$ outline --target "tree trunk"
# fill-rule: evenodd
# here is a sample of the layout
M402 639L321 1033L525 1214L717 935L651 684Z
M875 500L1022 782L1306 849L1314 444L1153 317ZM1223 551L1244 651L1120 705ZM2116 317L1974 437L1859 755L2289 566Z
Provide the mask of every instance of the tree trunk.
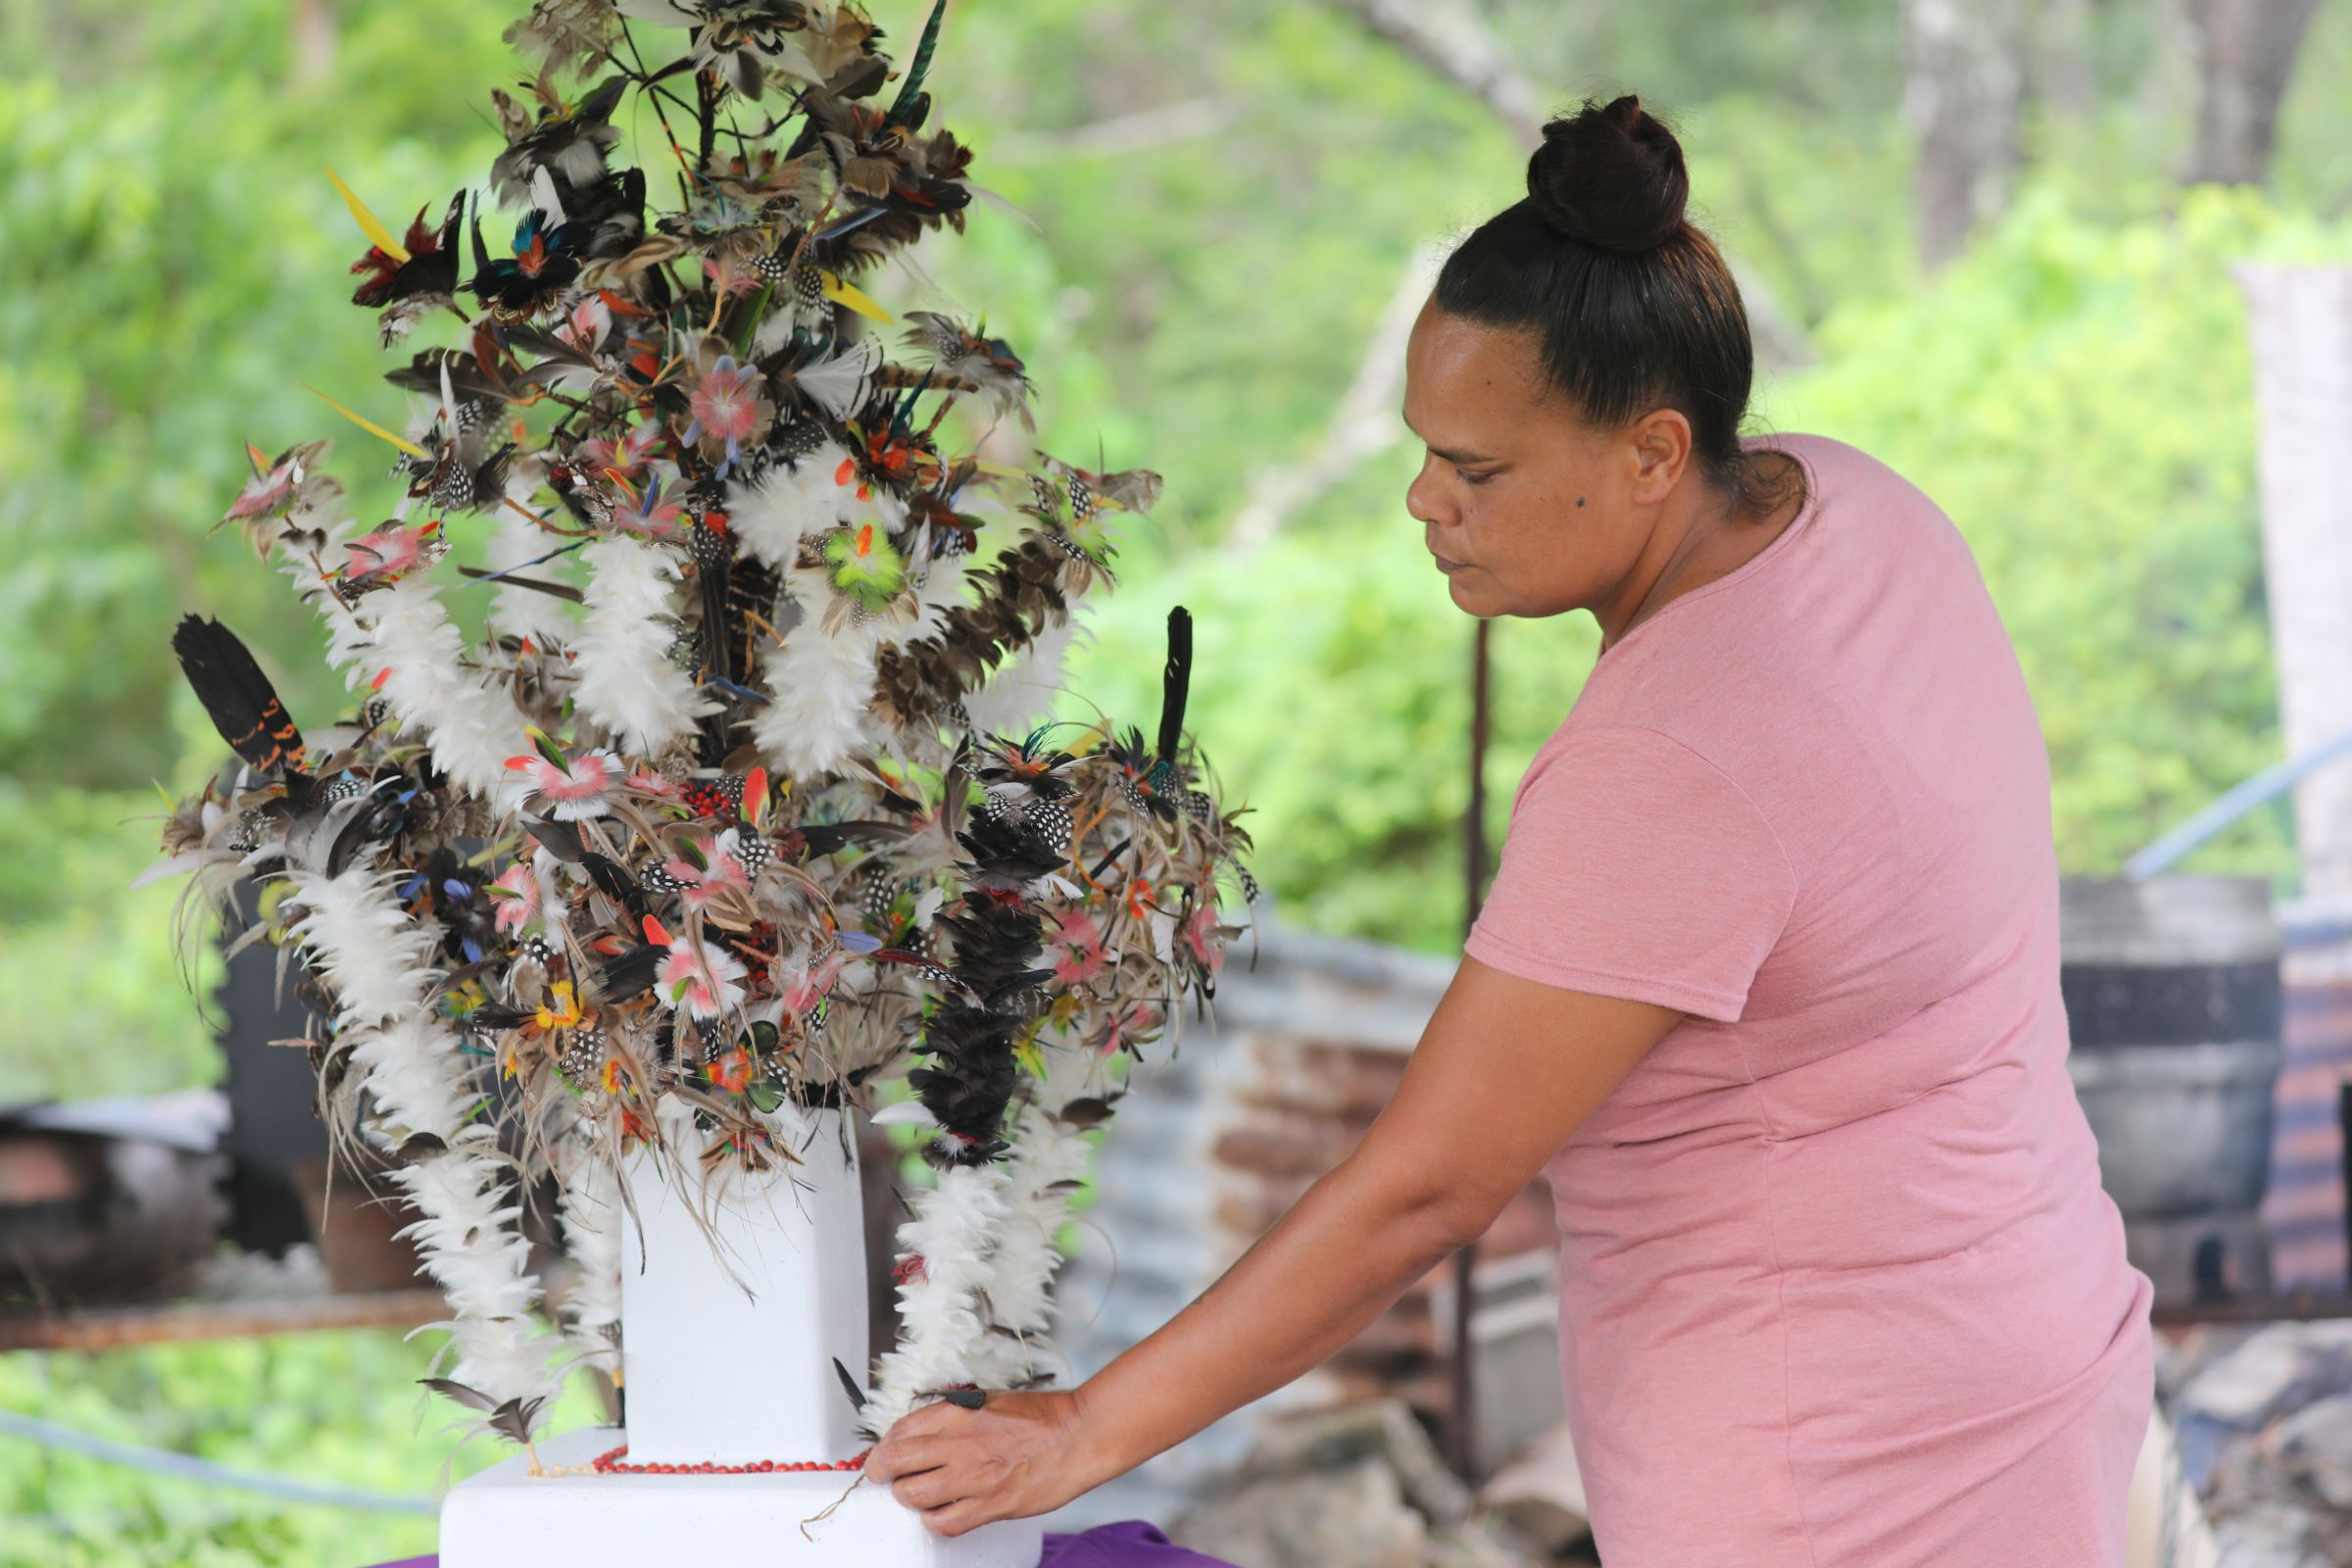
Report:
M1977 225L1997 217L2009 201L2021 156L2024 34L2020 0L1904 0L1906 74L1903 113L1919 142L1914 197L1921 257L1931 270L1961 254Z
M2091 63L2092 0L2045 0L2032 42L2034 68L2033 94L2053 119L2082 119L2096 108L2097 88Z
M317 86L332 74L338 39L338 26L331 0L293 0L291 11L291 32L293 48L292 83L298 87Z
M2260 183L2266 176L2275 147L2278 111L2318 0L2182 0L2186 35L2196 79L2196 135L2189 163L2180 175L2183 182Z
M1535 86L1518 70L1509 47L1467 0L1328 0L1334 6L1484 105L1531 151L1541 142L1544 118ZM1771 370L1811 363L1813 355L1805 330L1751 269L1725 258L1741 294L1758 362Z
M2352 731L2352 267L2240 264L2231 270L2248 302L2259 429L2259 480L2266 584L2285 754L2295 757ZM2352 767L2337 765L2315 772L2295 786L2294 812L2306 899L2352 902Z

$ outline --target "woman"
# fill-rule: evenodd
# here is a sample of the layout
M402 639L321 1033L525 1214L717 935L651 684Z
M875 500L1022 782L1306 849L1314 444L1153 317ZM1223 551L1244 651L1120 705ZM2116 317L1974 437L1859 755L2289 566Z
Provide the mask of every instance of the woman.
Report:
M1562 1356L1568 1414L1598 1547L1609 1568L2091 1568L2123 1562L2126 1492L2153 1403L2150 1281L2132 1264L2066 1070L2046 748L2020 668L1965 541L1930 499L1862 451L1821 436L1740 437L1752 357L1740 294L1713 245L1683 218L1688 183L1677 140L1630 95L1547 124L1523 199L1484 223L1449 257L1410 337L1404 416L1429 452L1406 499L1457 607L1478 617L1592 612L1603 632L1596 667L1519 785L1493 891L1396 1093L1362 1142L1194 1304L1079 1388L922 1408L886 1433L866 1467L944 1533L1055 1507L1323 1361L1542 1172L1550 1178L1562 1239Z

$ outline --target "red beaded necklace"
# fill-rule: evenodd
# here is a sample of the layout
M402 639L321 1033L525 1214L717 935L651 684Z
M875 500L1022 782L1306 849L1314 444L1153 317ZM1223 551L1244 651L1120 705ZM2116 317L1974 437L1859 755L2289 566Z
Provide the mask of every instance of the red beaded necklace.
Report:
M591 1463L591 1469L603 1474L758 1474L787 1472L850 1471L861 1469L869 1448L849 1459L833 1461L800 1460L793 1461L760 1460L737 1464L722 1464L711 1461L630 1464L622 1462L628 1446L624 1443L598 1456Z

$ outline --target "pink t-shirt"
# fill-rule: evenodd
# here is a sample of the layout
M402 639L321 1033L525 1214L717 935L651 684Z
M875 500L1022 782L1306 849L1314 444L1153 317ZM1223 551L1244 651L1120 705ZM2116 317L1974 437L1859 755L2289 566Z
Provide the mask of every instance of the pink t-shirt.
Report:
M2123 1562L2126 1494L2153 1403L2151 1281L2132 1265L2067 1071L2046 746L2020 667L1965 540L1929 497L1867 453L1817 434L1747 438L1802 459L1812 491L1800 514L1764 551L1728 575L1671 600L1605 653L1519 785L1496 877L1465 951L1488 965L1557 986L1658 1003L1687 1012L1547 1164L1562 1239L1562 1354L1570 1426L1605 1568L2110 1568Z

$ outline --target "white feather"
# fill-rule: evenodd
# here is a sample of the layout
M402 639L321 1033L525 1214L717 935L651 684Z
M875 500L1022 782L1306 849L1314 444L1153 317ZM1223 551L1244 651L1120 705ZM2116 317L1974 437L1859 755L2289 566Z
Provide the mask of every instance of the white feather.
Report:
M575 622L571 605L556 596L503 581L497 586L487 621L492 631L528 639L542 647L566 645L571 639ZM514 569L554 549L553 537L513 507L497 508L496 520L485 551L485 566L494 572ZM516 574L554 583L564 580L564 564L561 558L524 568ZM508 498L527 504L531 492L517 483L509 485Z
M551 227L558 226L568 220L550 171L544 164L534 170L531 181L532 205L547 216Z
M977 691L965 694L962 701L975 728L982 733L1022 734L1048 716L1061 691L1064 661L1080 629L1072 616L1053 623L998 669Z
M992 1335L984 1348L983 1387L1009 1386L1044 1372L1064 1378L1068 1369L1049 1337L1055 1316L1051 1287L1061 1260L1054 1240L1066 1220L1076 1189L1055 1190L1087 1175L1092 1153L1081 1129L1061 1119L1060 1112L1074 1100L1102 1093L1103 1071L1095 1054L1079 1047L1048 1047L1043 1078L1030 1085L1031 1102L1022 1110L1004 1165L1007 1218L999 1233L988 1296L996 1321L1019 1337Z
M762 562L780 570L792 566L803 538L830 531L861 514L854 486L836 483L835 475L850 455L837 444L829 443L795 461L772 467L756 486L730 480L727 495L727 519L744 546Z
M672 586L682 575L666 550L639 538L617 536L597 540L582 551L592 574L584 593L587 612L573 647L577 710L612 735L621 748L643 758L653 759L694 728L695 719L717 710L718 704L698 695L691 677L667 658L676 634Z
M382 678L378 689L408 731L413 729L426 740L439 766L463 792L493 800L506 777L506 760L527 747L527 720L503 683L491 684L463 662L461 633L438 601L438 588L421 575L410 575L390 587L363 597L357 614L372 628L373 661Z
M941 1172L936 1185L913 1196L911 1216L899 1230L900 1252L921 1256L921 1270L899 1286L901 1342L878 1362L874 1392L863 1412L872 1433L881 1434L932 1390L973 1380L987 1331L979 1312L980 1296L989 1283L992 1241L1005 1217L1003 1170L992 1163L978 1166L953 1166Z
M870 338L857 340L836 357L794 372L793 379L804 392L820 403L837 421L846 421L863 405L869 392L875 368L882 363L882 348Z
M421 1135L440 1147L418 1150L390 1176L418 1217L399 1233L416 1239L422 1266L449 1298L452 1316L446 1323L458 1360L450 1376L498 1401L552 1397L557 1389L530 1312L539 1298L507 1161L498 1152L494 1128L473 1114L480 1095L457 1041L433 1006L433 992L443 973L433 962L436 938L403 907L395 892L401 874L357 864L335 875L296 868L288 873L301 914L292 927L297 941L335 997L335 1034L350 1043L352 1067L375 1111L364 1130L386 1152L401 1152Z
M771 700L753 720L753 736L767 763L794 777L811 778L837 770L844 761L874 744L874 723L870 712L879 631L876 621L859 624L845 616L837 632L824 629L821 606L832 591L821 568L802 568L786 574L787 591L806 608L781 651L768 654L761 674Z
M592 1363L616 1370L616 1337L621 1320L622 1211L617 1176L611 1159L576 1137L564 1142L560 1215L566 1251L575 1269L564 1313L577 1349Z
M401 874L356 863L331 878L318 871L296 869L289 873L294 898L303 912L291 929L335 997L334 1028L377 1027L417 1010L442 972L433 964L435 941L401 906L393 892Z

